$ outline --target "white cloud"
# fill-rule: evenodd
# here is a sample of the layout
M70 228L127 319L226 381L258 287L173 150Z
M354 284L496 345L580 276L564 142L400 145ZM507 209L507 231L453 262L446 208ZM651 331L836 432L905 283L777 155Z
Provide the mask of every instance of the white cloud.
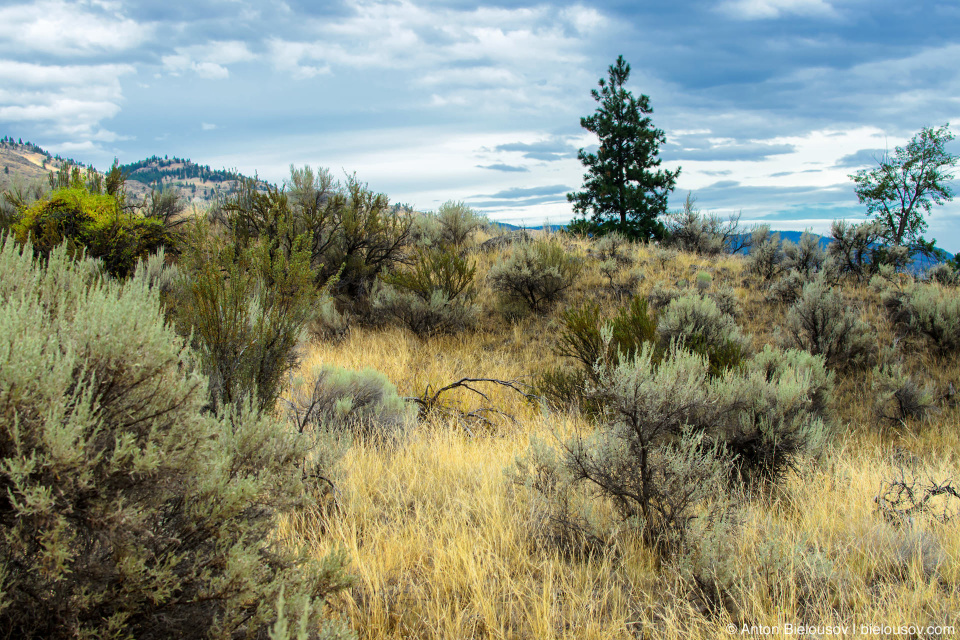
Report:
M162 56L161 60L167 72L176 75L186 71L191 71L202 77L212 79L224 79L229 77L229 71L226 65L253 60L257 57L247 46L245 42L235 41L213 41L205 44L182 47L177 47L174 54Z
M749 20L778 18L788 15L797 15L835 17L837 13L833 6L826 0L728 0L720 5L722 10L735 17Z
M607 25L607 19L596 9L578 4L561 10L547 5L512 9L484 7L462 10L415 4L409 1L354 0L350 16L311 24L317 36L309 40L270 39L267 46L273 66L302 80L344 69L394 69L409 72L414 83L430 89L428 104L434 106L505 107L536 103L541 108L569 106L568 92L574 87L588 86L589 81L581 76L585 48L600 27Z
M111 3L69 3L58 0L47 0L42 2L20 4L0 8L0 44L8 51L39 52L65 58L79 56L86 56L127 50L138 46L151 37L152 27L127 18Z
M205 122L201 123L201 130L205 131L209 131L217 129L217 126L218 125Z

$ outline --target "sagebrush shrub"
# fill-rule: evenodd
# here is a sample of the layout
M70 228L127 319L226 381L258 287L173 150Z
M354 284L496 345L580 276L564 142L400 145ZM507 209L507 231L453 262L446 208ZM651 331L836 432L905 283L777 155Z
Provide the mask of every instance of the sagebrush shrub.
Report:
M714 300L696 295L685 295L671 301L660 317L657 331L664 342L674 341L687 348L703 354L709 358L713 372L739 364L748 349L748 342L741 332L733 317L720 311Z
M440 230L440 241L445 246L458 248L463 247L471 234L485 223L486 219L462 202L448 201L440 206L436 214Z
M855 314L839 292L823 280L819 279L804 286L799 300L788 310L785 321L785 341L788 346L795 346L816 355L822 355L830 368L845 369L868 365L875 356L876 348L873 330Z
M694 205L695 199L688 193L683 209L666 215L667 243L682 250L708 256L714 256L726 252L735 253L743 247L745 242L739 226L739 214L731 215L725 223L717 214L704 214Z
M751 248L747 260L747 267L748 271L758 276L765 281L770 281L778 277L783 273L785 257L783 246L778 233L771 234L769 225L763 225L752 231L750 244Z
M922 385L904 370L903 366L898 364L875 367L871 389L874 399L874 410L878 423L885 423L901 426L905 425L907 420L922 420L934 407L933 394L929 384Z
M317 365L313 367L306 375L296 376L292 381L285 401L288 417L301 433L305 431L344 433L365 437L382 438L399 434L415 417L414 407L398 395L395 387L384 374L371 368L355 371L332 366Z
M948 263L943 262L935 264L926 271L926 276L929 281L938 283L945 286L956 286L960 285L960 274Z
M654 548L669 551L682 543L692 519L705 514L722 485L732 481L762 488L776 482L808 456L821 451L830 433L824 407L833 381L821 358L794 351L782 352L769 347L740 366L712 376L707 358L675 346L665 354L647 342L631 358L622 360L612 367L599 367L590 394L602 407L602 420L592 435L575 437L562 445L558 455L563 472L552 472L563 486L589 488L612 502L624 520L639 527L644 540Z
M882 224L878 221L870 221L859 224L851 224L843 220L833 221L831 229L832 242L827 247L828 254L832 259L836 270L841 274L847 274L859 280L868 280L883 265L889 265L899 272L910 262L909 250L904 246L886 247Z
M498 292L508 301L521 303L532 311L539 312L562 297L565 291L573 285L582 268L582 261L575 256L567 253L561 244L554 239L515 244L510 256L490 269L488 277L494 290Z
M601 236L596 242L596 251L601 262L606 261L612 261L620 265L625 265L633 262L632 252L634 245L630 240L621 234L615 231Z
M960 349L960 297L951 290L932 284L918 284L909 285L904 291L890 290L884 295L884 303L898 325L915 335L923 335L932 343L937 353L944 355L957 353Z
M313 478L328 475L334 458L316 439L292 432L288 426L248 405L216 415L206 411L207 385L184 342L163 321L158 293L141 273L125 284L100 277L93 260L72 261L63 246L52 250L44 267L33 265L31 246L19 247L8 237L0 250L0 410L0 483L4 497L0 509L0 564L3 568L0 598L0 635L18 638L212 638L261 637L292 638L299 627L312 638L321 636L320 599L347 586L338 553L319 561L282 544L272 533L281 515L310 509L318 488ZM279 615L280 598L287 603Z
M788 240L783 242L783 267L784 271L795 270L802 274L808 279L823 269L827 260L826 250L821 246L816 236L809 232L804 231L798 244Z

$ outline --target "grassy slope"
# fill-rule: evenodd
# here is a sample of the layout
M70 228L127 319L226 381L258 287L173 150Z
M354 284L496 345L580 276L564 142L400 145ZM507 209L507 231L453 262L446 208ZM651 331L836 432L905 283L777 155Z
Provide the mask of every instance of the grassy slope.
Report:
M315 519L288 523L284 534L313 546L319 555L338 545L348 549L359 584L333 605L364 638L531 638L726 637L725 625L826 624L953 624L960 627L960 530L921 518L910 528L895 528L876 514L873 501L882 480L895 478L900 471L938 479L956 476L960 449L957 408L945 406L931 419L898 432L878 431L872 419L869 371L840 380L833 403L839 433L830 451L768 498L747 503L740 516L741 526L727 533L726 572L736 595L719 614L678 577L678 567L660 564L626 534L611 541L608 551L585 561L563 557L554 549L535 543L539 512L529 492L511 483L505 473L528 448L531 435L546 439L588 427L579 417L543 412L507 389L490 389L490 404L515 417L471 438L458 424L441 420L419 426L395 449L359 443L348 452L340 471L340 511L321 526ZM385 373L409 397L464 377L528 378L539 368L560 362L552 353L555 319L547 316L508 323L494 312L494 296L487 288L479 295L489 311L477 332L420 341L404 330L354 328L342 344L313 343L304 366L318 361L353 368L374 367ZM645 295L658 282L671 286L703 269L714 274L713 286L735 286L743 311L738 320L758 346L771 341L786 309L764 302L759 285L746 275L740 257L712 260L684 254L662 267L649 248L635 249L636 266L644 276L638 292ZM957 360L938 360L913 349L907 340L907 366L941 391L960 382ZM886 346L894 340L875 293L865 287L845 290ZM613 309L614 301L593 260L588 265L569 301L592 297ZM480 255L478 274L484 274L500 255ZM452 395L466 409L478 408L478 397ZM573 242L569 249L588 257L589 245Z

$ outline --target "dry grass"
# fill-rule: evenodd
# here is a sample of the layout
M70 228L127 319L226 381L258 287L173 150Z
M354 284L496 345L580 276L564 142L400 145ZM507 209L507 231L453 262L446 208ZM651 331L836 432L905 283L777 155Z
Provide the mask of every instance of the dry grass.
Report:
M339 468L340 509L325 517L309 516L285 524L284 535L310 545L318 555L338 546L347 549L358 584L331 605L363 638L727 638L726 625L953 625L960 628L960 527L920 516L908 524L891 524L878 515L874 499L882 483L904 473L941 480L958 476L958 409L944 404L930 420L896 431L873 428L869 370L840 379L832 402L839 435L826 456L791 478L771 496L742 502L738 526L725 532L730 553L717 557L712 570L726 589L721 607L710 607L710 594L697 593L679 563L659 561L626 534L611 539L606 549L588 558L571 557L538 540L539 514L528 490L512 483L507 472L528 449L531 435L547 440L589 426L581 417L545 412L509 389L489 388L489 403L514 417L471 437L456 421L436 420L413 428L399 444L387 447L358 442L348 451ZM374 367L385 373L405 396L416 396L465 376L528 379L537 370L560 362L552 352L555 319L528 317L510 324L497 315L494 296L484 284L480 291L486 318L478 332L419 340L404 330L354 327L341 344L312 344L305 367L317 361L352 368ZM758 346L772 340L786 310L768 304L735 257L712 260L682 253L662 270L650 249L637 247L635 264L623 268L645 274L637 290L643 296L657 284L671 287L703 270L713 274L713 286L734 286L744 309L739 321ZM907 367L940 390L960 383L957 361L907 354ZM619 303L593 261L589 260L569 304L589 296L611 310ZM877 295L864 287L845 291L876 330L880 346L893 343L892 328L879 311ZM454 392L449 400L470 411L486 403L470 393ZM502 256L478 256L480 274ZM590 248L581 241L570 248L588 258Z

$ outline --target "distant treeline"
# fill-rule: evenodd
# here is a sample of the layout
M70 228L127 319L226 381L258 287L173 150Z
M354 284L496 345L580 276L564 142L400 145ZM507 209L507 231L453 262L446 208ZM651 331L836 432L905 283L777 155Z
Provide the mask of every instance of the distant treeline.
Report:
M165 178L172 178L176 180L187 180L196 178L205 181L218 183L230 181L239 181L245 179L240 173L223 169L219 170L213 170L207 165L199 165L187 159L152 156L146 159L132 163L121 165L120 168L128 179L150 185L161 181ZM173 169L173 165L182 165Z

